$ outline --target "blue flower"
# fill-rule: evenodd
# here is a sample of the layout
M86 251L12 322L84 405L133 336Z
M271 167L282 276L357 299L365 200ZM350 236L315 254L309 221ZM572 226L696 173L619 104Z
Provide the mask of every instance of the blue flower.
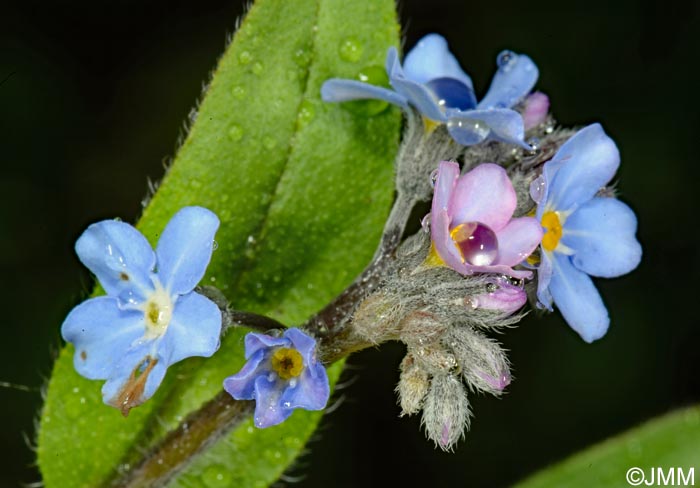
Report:
M504 51L497 56L498 70L485 97L477 103L472 82L448 49L446 39L436 34L431 34L422 38L406 56L403 68L398 58L397 50L393 46L387 51L386 70L393 90L350 79L329 79L323 85L321 90L323 101L338 102L361 99L380 99L399 106L406 110L412 105L427 119L439 123L446 123L448 131L455 140L465 146L477 144L488 139L512 143L528 149L529 145L524 142L524 128L522 116L511 108L530 92L538 77L538 69L532 60L527 56Z
M625 274L635 269L641 260L642 250L635 236L637 225L636 216L628 206L613 197L596 196L611 181L619 165L619 152L614 142L604 132L599 124L592 124L580 130L561 147L552 159L544 165L543 174L531 185L531 195L538 204L536 216L546 231L542 241L541 262L538 269L538 300L551 311L554 302L570 326L588 343L603 337L609 326L608 312L590 276L611 278Z
M190 356L210 356L218 349L221 329L221 312L213 302L193 290L204 274L212 255L214 236L220 222L214 213L202 207L186 207L179 211L166 226L154 251L144 236L131 225L117 220L105 220L89 226L76 243L76 251L81 261L98 279L107 295L90 299L76 306L67 316L62 326L62 337L75 346L74 365L78 373L89 379L107 380L102 389L103 401L127 414L130 409L143 403L155 393L170 365Z
M240 400L256 400L254 422L257 427L262 428L276 425L287 419L295 408L302 408L308 410L321 410L326 406L330 393L329 381L324 366L317 361L315 354L316 340L295 327L285 331L282 337L275 337L254 333L247 334L245 340L245 355L247 362L239 373L224 379L224 389L234 398Z

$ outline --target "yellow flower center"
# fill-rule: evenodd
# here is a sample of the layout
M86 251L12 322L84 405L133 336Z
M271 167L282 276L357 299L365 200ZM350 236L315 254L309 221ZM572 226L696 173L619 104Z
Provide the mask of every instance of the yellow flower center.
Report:
M172 314L173 306L171 298L164 288L158 284L155 290L149 297L143 308L144 316L146 324L146 338L155 338L161 336L166 330L172 318Z
M546 230L546 231L542 239L542 245L545 250L550 252L556 249L562 236L563 231L559 213L554 211L549 211L544 213L541 224Z
M423 115L424 131L426 135L430 135L434 130L442 124L441 122L428 118L424 116Z
M277 373L280 378L286 380L297 377L300 375L304 368L302 355L295 349L287 348L278 348L273 354L271 360L271 365L274 372Z

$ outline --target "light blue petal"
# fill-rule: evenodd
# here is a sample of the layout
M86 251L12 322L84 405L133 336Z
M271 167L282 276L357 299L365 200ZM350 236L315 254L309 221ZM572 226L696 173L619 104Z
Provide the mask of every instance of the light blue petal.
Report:
M168 358L168 365L173 364L185 358L194 356L209 357L213 355L219 347L220 343L221 325L222 320L220 311L217 305L207 298L194 292L178 297L175 304L172 318L160 347L168 349L160 351L164 358Z
M510 52L499 53L499 67L485 96L476 107L481 109L494 108L510 108L514 106L530 92L536 83L539 74L538 69L534 62L527 55L520 55ZM503 59L507 56L508 60Z
M150 245L144 236L132 226L124 222L113 220L105 220L89 226L78 239L75 246L76 252L81 261L97 278L107 293L112 296L123 296L127 302L130 298L135 302L141 302L153 287L149 276L155 265L155 255Z
M156 251L158 266L158 276L164 287L172 294L183 294L191 291L203 277L212 255L214 237L219 225L219 220L215 214L206 208L198 207L185 207L176 213L169 222L160 237Z
M291 409L296 408L302 408L308 410L321 410L326 406L330 393L329 381L324 367L317 363L312 366L306 368L298 378L294 387L290 386L285 389L280 400L282 407Z
M459 80L473 90L473 84L471 79L461 68L457 60L449 50L447 42L443 37L437 34L429 34L422 38L410 52L406 55L403 67L407 78L419 83L426 83L432 79L446 77L453 78Z
M428 89L425 85L409 80L402 76L390 76L390 83L397 92L408 100L408 102L412 105L424 116L435 121L444 122L447 120L445 114L438 103L437 99L431 90Z
M524 127L521 114L509 109L487 109L489 110L449 111L447 127L450 134L456 141L465 146L477 144L487 139L491 139L514 144L530 149L529 145L524 142Z
M287 387L288 382L278 379L271 380L265 376L259 376L255 381L255 396L256 406L254 414L254 422L257 428L264 428L279 424L288 418L291 414L293 410L283 407L280 401L283 389Z
M74 365L77 372L88 379L107 379L135 341L139 339L145 332L145 326L143 312L137 311L120 309L116 298L103 296L90 299L73 308L62 324L61 332L64 340L75 345Z
M157 341L148 341L131 349L116 366L102 389L103 402L127 412L128 410L143 403L153 396L163 379L167 370L166 360L156 354ZM127 387L138 396L131 395L125 396L124 391ZM139 381L143 382L142 388L133 388ZM152 361L156 362L149 370L148 366Z
M291 347L291 341L285 337L274 337L269 335L256 333L248 333L245 337L245 355L246 359L250 357L259 350L264 349L268 349L272 347Z
M378 99L383 100L398 106L407 111L409 107L406 98L392 90L355 80L334 78L328 80L322 85L321 90L322 99L326 102L340 102L364 99Z
M551 255L540 247L540 263L537 269L537 291L538 305L540 308L544 308L550 311L553 311L552 303L553 299L549 290L552 274L552 260Z
M284 337L288 338L291 342L293 347L303 356L307 364L310 364L312 360L315 362L314 356L316 344L316 340L312 337L301 330L297 328L289 328L284 333Z
M577 269L571 262L569 256L555 252L553 258L553 265L552 276L549 288L555 304L568 324L588 343L592 342L604 336L609 326L609 318L607 310L601 298L590 277L585 273Z
M269 361L265 361L265 350L259 350L249 357L242 369L237 373L225 379L223 385L225 390L234 398L238 400L253 400L255 397L255 380L260 376L266 377L271 373Z
M588 126L580 130L563 145L554 156L553 161L562 163L549 185L545 208L560 211L571 211L589 200L612 179L618 168L620 160L618 149L612 139L606 135L601 126L597 123Z
M626 274L637 267L641 259L642 249L636 238L637 220L635 214L628 206L616 199L597 197L580 207L566 220L563 231L562 243L573 250L572 262L576 267L590 275L609 278Z

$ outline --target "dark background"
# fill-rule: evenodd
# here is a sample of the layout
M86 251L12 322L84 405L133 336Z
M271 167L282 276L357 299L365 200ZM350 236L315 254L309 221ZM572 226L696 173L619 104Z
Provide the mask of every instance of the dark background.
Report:
M494 70L495 55L504 47L529 54L540 67L539 89L548 93L559 122L571 125L600 121L622 150L623 163L618 176L621 197L637 211L645 257L639 269L626 277L598 282L613 318L609 335L591 346L582 342L556 314L542 319L532 316L503 336L517 378L502 399L472 395L475 416L470 434L453 455L438 451L421 435L418 419L399 419L393 391L402 350L397 344L353 356L347 378L357 380L342 391L346 401L326 419L309 456L303 457L294 473L306 475L300 486L381 486L380 476L389 472L395 485L504 486L581 448L651 417L700 400L699 325L693 308L698 304L697 182L698 80L699 17L697 3L690 0L658 2L452 1L402 0L400 9L408 49L426 32L442 32L483 95ZM241 0L201 2L159 1L143 2L27 2L1 5L0 18L0 267L2 274L2 339L0 343L0 379L26 388L0 388L1 487L39 480L29 445L41 401L40 390L60 342L58 329L64 316L90 286L90 279L72 252L73 241L90 222L118 215L128 222L137 219L148 179L159 180L165 159L173 154L182 126L242 9Z

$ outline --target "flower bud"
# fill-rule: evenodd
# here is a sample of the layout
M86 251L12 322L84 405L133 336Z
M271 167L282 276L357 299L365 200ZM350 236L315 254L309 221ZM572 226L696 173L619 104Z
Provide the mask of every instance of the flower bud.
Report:
M425 402L423 410L422 423L425 429L427 437L443 450L451 450L459 439L464 435L465 428L468 428L468 424L470 413L466 389L460 380L452 375L446 374L433 377Z
M417 413L421 408L430 384L428 373L418 365L411 354L409 353L404 358L400 366L401 373L399 382L396 388L399 397L399 401L402 411L402 415L411 415Z

